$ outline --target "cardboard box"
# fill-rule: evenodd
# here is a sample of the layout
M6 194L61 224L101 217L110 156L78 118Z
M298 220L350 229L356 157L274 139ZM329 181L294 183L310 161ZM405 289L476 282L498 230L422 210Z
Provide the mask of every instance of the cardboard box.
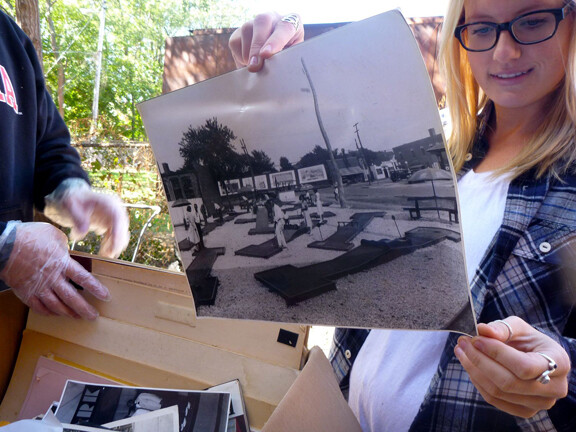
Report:
M115 260L100 259L90 255L74 252L76 258L110 289L113 300L107 304L85 296L102 314L94 323L62 317L47 317L30 313L22 335L16 363L4 398L0 406L0 421L15 421L37 403L36 394L58 401L60 391L54 383L60 381L67 367L115 382L148 387L202 389L234 379L240 380L252 429L261 429L298 376L306 355L307 326L261 322L214 319L197 319L188 284L183 274L153 268ZM0 305L2 340L12 340L11 349L0 367L0 383L10 376L12 354L20 338L21 316L10 317L6 312L19 303L10 292L3 293ZM289 344L278 342L280 331L290 334L296 342ZM60 364L63 368L47 367L45 359L51 364ZM10 329L3 324L12 322Z

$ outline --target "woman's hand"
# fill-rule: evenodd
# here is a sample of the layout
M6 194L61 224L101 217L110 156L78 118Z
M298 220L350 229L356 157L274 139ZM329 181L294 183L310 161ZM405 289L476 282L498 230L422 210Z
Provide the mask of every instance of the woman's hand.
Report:
M304 29L298 14L291 14L283 16L273 12L256 15L254 19L247 22L233 32L228 43L237 67L248 66L248 71L255 72L261 70L265 60L280 51L304 40Z
M507 317L504 323L498 321L478 325L479 336L472 338L461 336L455 349L455 354L469 375L472 382L486 401L492 405L512 415L528 418L533 416L540 411L550 409L557 400L566 396L568 389L568 375L571 369L570 360L564 348L551 338L536 329L518 317ZM550 383L544 384L537 379L549 368L549 362L545 356L553 359L557 366L549 375Z

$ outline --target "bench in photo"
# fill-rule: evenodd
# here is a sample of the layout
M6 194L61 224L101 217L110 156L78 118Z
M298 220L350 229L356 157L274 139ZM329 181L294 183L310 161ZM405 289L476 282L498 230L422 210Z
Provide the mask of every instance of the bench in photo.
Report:
M407 197L407 200L410 202L411 206L402 208L409 212L411 219L421 219L423 211L436 211L440 218L440 211L447 211L450 221L459 222L456 197L439 197L430 196L426 197Z

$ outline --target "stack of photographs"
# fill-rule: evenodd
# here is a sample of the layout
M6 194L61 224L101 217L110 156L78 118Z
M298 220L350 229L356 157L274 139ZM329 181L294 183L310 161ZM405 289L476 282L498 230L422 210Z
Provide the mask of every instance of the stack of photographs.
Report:
M103 428L108 430L137 432L227 432L231 407L231 393L224 391L192 391L93 384L68 380L54 415L62 424L66 425L64 430L91 430L81 428Z

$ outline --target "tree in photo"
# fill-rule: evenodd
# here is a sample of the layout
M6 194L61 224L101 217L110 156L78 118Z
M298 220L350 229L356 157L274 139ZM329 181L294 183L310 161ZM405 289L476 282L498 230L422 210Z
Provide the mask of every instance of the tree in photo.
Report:
M240 174L243 170L242 156L235 151L233 141L237 138L233 131L226 126L219 123L216 117L206 120L205 124L195 128L191 126L184 134L179 144L180 148L180 154L184 160L184 168L195 171L199 164L207 168L215 181L224 183L232 177Z
M291 170L294 168L287 157L283 156L281 156L279 161L280 163L280 167L281 171L286 171Z
M255 175L258 175L277 171L275 168L274 163L268 155L264 151L260 150L253 150L251 154L252 161L252 165Z
M330 160L330 155L327 149L319 145L316 145L311 152L307 153L300 159L299 166L304 167L309 167L317 165L323 164Z

